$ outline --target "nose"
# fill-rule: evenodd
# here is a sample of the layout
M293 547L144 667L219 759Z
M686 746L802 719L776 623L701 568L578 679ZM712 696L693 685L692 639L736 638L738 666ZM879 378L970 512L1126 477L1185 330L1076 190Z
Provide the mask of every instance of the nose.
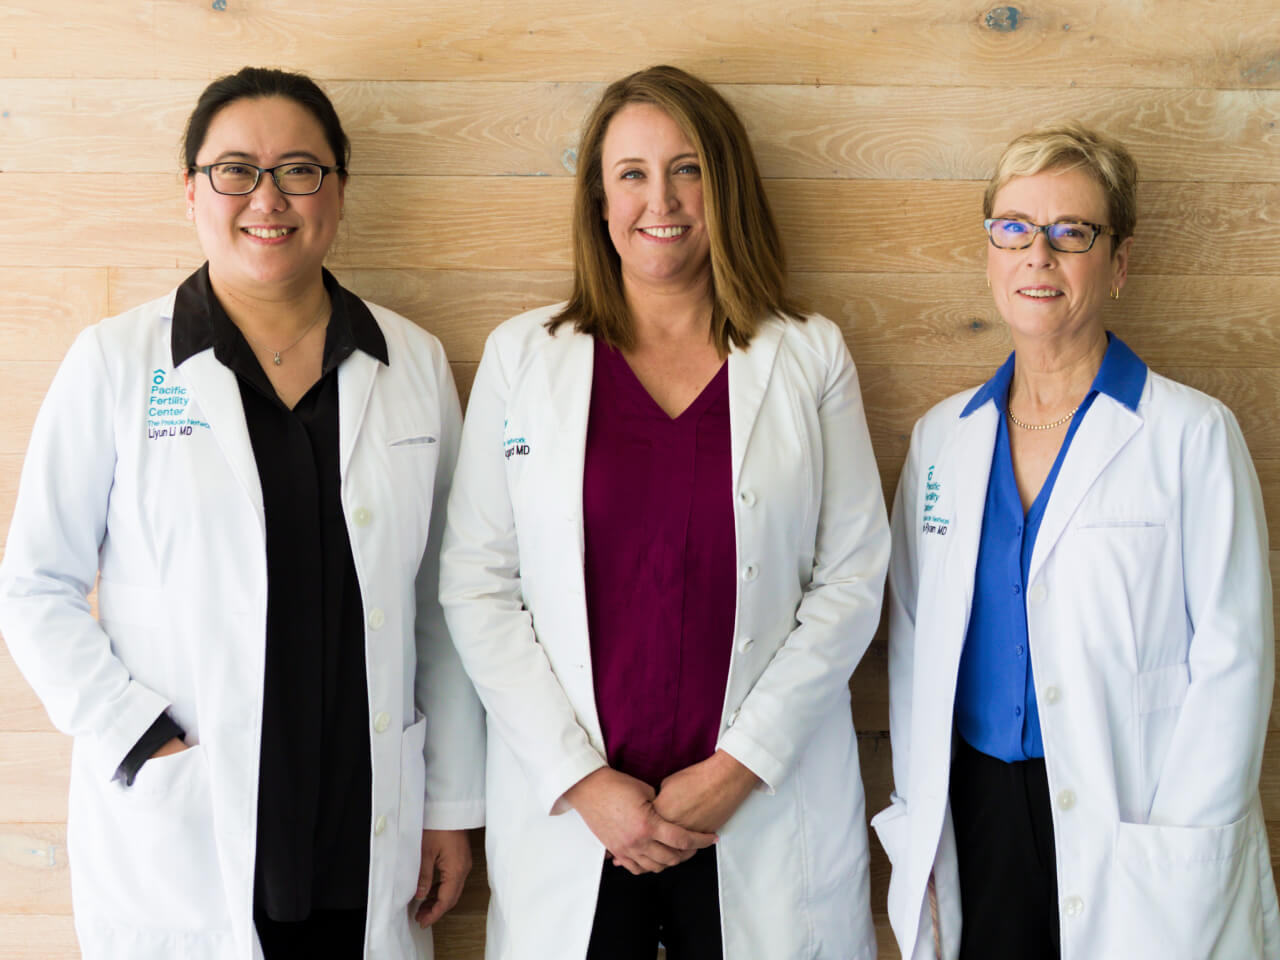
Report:
M1028 264L1036 266L1050 265L1056 262L1057 253L1049 243L1047 233L1044 229L1040 228L1033 237L1031 245L1023 251Z
M659 173L650 178L648 204L651 212L657 214L667 214L678 208L679 203L672 179L664 173Z
M250 195L250 204L252 209L264 212L273 212L285 209L287 205L286 195L281 192L270 173L263 173L257 185Z

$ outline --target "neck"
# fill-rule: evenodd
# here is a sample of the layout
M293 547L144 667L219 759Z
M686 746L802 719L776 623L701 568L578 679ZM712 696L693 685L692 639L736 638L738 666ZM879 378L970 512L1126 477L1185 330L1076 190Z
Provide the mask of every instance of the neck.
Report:
M710 271L691 283L659 287L634 285L624 280L624 294L634 327L637 348L664 342L696 340L707 341L710 335L710 323L713 305L711 294Z
M1008 402L1024 420L1055 416L1074 408L1083 400L1099 370L1107 348L1106 332L1099 326L1091 327L1080 336L1020 344L1015 336L1015 368Z
M326 308L328 297L320 272L295 283L258 288L247 288L225 282L210 265L210 284L214 294L232 322L252 341L269 344L295 336L312 325Z

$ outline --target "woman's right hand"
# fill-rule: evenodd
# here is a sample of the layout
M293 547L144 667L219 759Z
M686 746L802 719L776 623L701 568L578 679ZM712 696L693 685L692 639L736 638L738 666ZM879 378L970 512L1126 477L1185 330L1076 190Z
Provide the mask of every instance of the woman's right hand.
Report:
M179 752L188 749L187 745L182 739L174 737L167 741L151 755L151 759L165 756Z
M581 780L565 793L565 800L578 812L597 838L603 842L615 863L635 874L658 872L689 859L696 851L716 842L716 834L692 831L664 819L655 810L653 803L656 792L646 783L608 767L602 767Z

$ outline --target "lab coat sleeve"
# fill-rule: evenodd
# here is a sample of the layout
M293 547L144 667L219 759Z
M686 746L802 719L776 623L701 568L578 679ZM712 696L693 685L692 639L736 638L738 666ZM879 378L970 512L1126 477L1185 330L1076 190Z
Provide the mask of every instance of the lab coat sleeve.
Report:
M1149 823L1168 826L1221 826L1243 817L1257 792L1274 679L1274 631L1266 529L1259 485L1243 437L1231 412L1216 403L1188 435L1182 455L1183 496L1181 506L1183 578L1191 637L1187 657L1189 683L1153 799Z
M889 806L871 821L891 861L900 863L905 852L909 787L916 611L918 584L919 462L920 426L917 422L906 462L897 486L891 520L892 545L887 590L889 629L888 651L890 735L894 784Z
M756 774L771 791L787 776L818 724L840 704L847 703L849 677L868 646L879 623L884 579L889 553L889 537L880 481L868 433L856 371L842 339L833 327L832 358L819 401L821 483L813 566L795 614L796 625L742 702L736 719L721 737L719 746Z
M607 762L593 747L535 634L531 615L523 603L517 533L503 454L503 433L509 381L493 336L489 337L470 396L450 502L441 573L441 596L455 645L487 711L490 724L521 763L540 805L551 814L565 811L564 791Z
M435 378L439 394L438 405L441 412L440 445L428 541L416 580L416 609L415 630L418 655L415 682L415 703L427 718L425 748L426 776L424 829L467 829L484 824L485 725L483 708L452 643L439 598L439 568L447 505L460 444L462 418L455 384L443 350L435 350Z
M113 652L111 642L92 615L87 598L97 575L99 550L107 533L107 516L116 463L113 390L95 327L80 333L60 367L37 416L24 466L0 576L0 626L17 666L39 696L56 728L90 745L95 767L103 778L111 779L128 753L169 704L165 698L132 679L128 668Z

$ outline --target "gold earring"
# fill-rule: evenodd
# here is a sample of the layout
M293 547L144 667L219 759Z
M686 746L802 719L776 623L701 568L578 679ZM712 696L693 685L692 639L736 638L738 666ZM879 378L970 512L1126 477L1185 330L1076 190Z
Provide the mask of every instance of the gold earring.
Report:
M1113 300L1119 301L1120 297L1119 291L1118 287L1112 286L1109 296Z
M989 277L990 276L986 277L986 285L988 290L992 289L991 288L991 282Z

